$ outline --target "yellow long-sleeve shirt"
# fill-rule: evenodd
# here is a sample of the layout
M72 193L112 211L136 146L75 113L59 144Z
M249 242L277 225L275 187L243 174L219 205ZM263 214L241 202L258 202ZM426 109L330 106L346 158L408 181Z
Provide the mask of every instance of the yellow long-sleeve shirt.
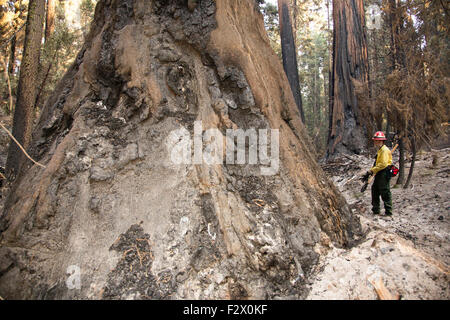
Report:
M375 175L380 171L386 168L387 166L392 164L392 154L390 150L387 146L383 145L378 151L377 154L376 165L369 170Z

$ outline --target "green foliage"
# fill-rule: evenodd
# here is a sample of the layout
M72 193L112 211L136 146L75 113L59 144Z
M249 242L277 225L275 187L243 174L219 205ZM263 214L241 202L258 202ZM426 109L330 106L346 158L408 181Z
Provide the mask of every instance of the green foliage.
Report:
M80 6L81 13L87 16L92 18L95 7L95 5L94 1L90 0L82 0L82 2Z
M304 0L298 1L297 18L297 38L299 71L303 108L305 115L305 123L307 130L315 144L317 153L320 157L325 151L328 137L329 113L329 100L328 96L330 63L331 32L328 28L331 11L331 1L322 0ZM326 3L330 4L329 12L328 13Z
M261 7L264 18L264 23L270 42L271 47L280 59L280 61L282 57L281 52L281 45L279 28L278 15L278 11L277 6L270 3L265 3L263 7Z
M37 108L42 108L43 104L48 96L54 89L57 83L62 77L70 65L72 64L84 41L85 35L93 16L94 2L90 0L83 0L80 5L81 20L81 29L78 30L69 28L65 20L64 8L59 4L56 8L56 22L55 31L50 38L46 42L43 47L40 59L40 77L38 87L38 95Z
M82 0L80 7L81 17L81 27L84 37L86 37L89 27L90 23L92 20L94 15L95 7L97 1L95 0Z
M306 127L316 146L319 154L325 151L329 123L328 114L329 52L326 32L312 32L308 38L301 42L300 48L299 69L300 80L302 88L302 98L305 115Z
M46 42L42 50L40 58L40 75L38 87L39 97L38 106L35 107L41 108L46 98L53 90L59 80L73 61L81 45L79 32L71 32L64 23L58 22L54 32L50 38Z
M64 1L56 1L55 30L49 39L46 40L42 47L40 57L40 67L37 87L38 95L36 109L41 109L47 98L74 60L84 42L86 36L95 11L96 0L82 0L80 3L80 24L79 29L70 28L67 23L65 15ZM8 23L8 29L2 29L0 36L2 47L0 46L1 54L4 58L4 63L9 66L12 62L9 58L12 47L11 35L23 24L26 19L28 1L23 0L21 1L8 1L4 3L0 3L1 9L5 12L12 12L14 14ZM4 66L0 64L0 92L1 102L0 107L3 114L10 114L9 110L9 97L8 78L10 83L14 104L20 67L20 62L22 57L24 36L24 27L22 30L16 34L15 53L15 67L10 74L4 72Z
M328 27L326 4L329 2L331 6L331 0L301 0L296 1L291 1L291 7L293 19L293 25L296 36L298 69L300 81L303 108L305 115L306 127L316 146L316 150L320 156L325 150L328 132L328 92L330 60L329 55L331 43L331 33ZM278 7L272 4L267 2L261 7L264 18L264 23L270 42L272 48L281 60L282 56L280 39L278 15Z

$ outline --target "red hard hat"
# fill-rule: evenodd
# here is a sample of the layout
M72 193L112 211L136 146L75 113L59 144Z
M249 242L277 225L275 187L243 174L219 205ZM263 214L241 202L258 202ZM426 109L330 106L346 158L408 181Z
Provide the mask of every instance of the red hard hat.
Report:
M386 138L383 132L381 131L377 131L374 135L372 139L373 140L384 140L382 141L386 140Z

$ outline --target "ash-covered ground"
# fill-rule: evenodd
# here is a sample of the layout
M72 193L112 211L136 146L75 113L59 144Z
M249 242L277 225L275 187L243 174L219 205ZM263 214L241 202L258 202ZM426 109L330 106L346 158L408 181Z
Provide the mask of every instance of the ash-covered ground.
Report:
M406 189L394 187L396 176L391 181L391 189L393 197L394 212L392 217L384 217L383 210L379 216L372 216L370 186L364 193L360 192L362 184L357 177L371 167L373 159L362 156L354 156L338 159L337 163L324 165L324 169L330 174L335 184L343 193L354 213L358 215L366 235L360 244L348 250L335 248L325 237L315 249L327 252L315 268L309 283L310 291L308 299L375 299L380 298L377 292L383 285L394 299L450 299L449 277L450 253L450 148L419 153L416 160L414 174L410 187ZM437 155L438 165L432 165L433 154ZM398 151L393 153L394 163L398 160ZM408 162L405 174L410 170Z

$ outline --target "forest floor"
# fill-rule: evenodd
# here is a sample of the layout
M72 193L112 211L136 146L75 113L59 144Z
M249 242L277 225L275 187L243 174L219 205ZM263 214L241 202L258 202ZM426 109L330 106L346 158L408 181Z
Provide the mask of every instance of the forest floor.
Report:
M383 206L381 215L374 216L371 211L371 200L370 185L364 193L360 192L362 184L357 178L372 166L373 160L364 156L353 156L341 159L338 163L324 165L324 170L331 175L332 180L343 194L353 211L360 219L365 236L359 244L349 249L337 248L327 241L328 246L317 247L323 253L318 264L314 269L309 282L310 292L307 299L450 299L449 266L450 262L450 148L419 153L417 158L410 189L394 188L396 177L391 180L391 188L394 208L392 217L385 216ZM433 167L432 162L433 153L438 156L438 164ZM398 158L398 152L393 152L394 164ZM409 172L409 163L405 173Z

